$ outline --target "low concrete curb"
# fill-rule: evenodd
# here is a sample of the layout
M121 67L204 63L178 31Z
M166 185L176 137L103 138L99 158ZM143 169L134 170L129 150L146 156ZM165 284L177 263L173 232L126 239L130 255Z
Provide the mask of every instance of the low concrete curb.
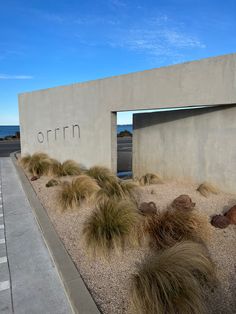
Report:
M10 156L19 176L24 190L27 196L32 209L33 208L36 219L41 230L46 244L52 257L64 286L74 312L80 314L99 314L100 312L80 275L78 271L57 234L48 216L46 211L40 202L31 184L21 168L17 165L16 152L10 155Z

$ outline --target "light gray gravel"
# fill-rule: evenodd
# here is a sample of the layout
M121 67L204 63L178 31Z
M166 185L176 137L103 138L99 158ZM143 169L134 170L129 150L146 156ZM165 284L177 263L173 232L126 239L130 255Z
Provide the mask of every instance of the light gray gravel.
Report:
M142 260L149 251L148 248L137 249L131 248L127 248L122 256L112 256L111 260L107 262L98 258L96 260L89 258L81 236L81 232L84 220L91 214L91 206L84 204L79 210L60 213L57 198L58 187L48 188L44 187L49 178L43 177L38 180L31 183L37 193L39 198L46 209L59 235L72 258L79 270L84 280L101 310L105 314L122 314L127 313L129 304L128 291L130 275L134 272L136 263ZM236 304L236 276L235 272L236 250L236 227L231 225L226 229L216 229L209 224L209 227L212 232L211 237L207 245L212 258L216 265L218 282L218 287L212 292L206 291L206 296L209 314L235 314ZM162 184L139 188L138 196L139 202L146 201L154 201L160 210L165 209L175 198L181 194L188 194L196 204L196 210L204 215L210 222L210 217L217 213L221 213L236 203L236 195L222 193L205 198L196 191L197 185L189 182L173 181L169 181Z

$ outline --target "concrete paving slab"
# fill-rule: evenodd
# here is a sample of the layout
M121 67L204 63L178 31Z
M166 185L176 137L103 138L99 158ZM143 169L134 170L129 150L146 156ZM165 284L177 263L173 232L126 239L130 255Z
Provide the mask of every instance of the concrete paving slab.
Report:
M5 257L7 255L6 250L6 246L4 245L0 245L0 258Z
M12 298L14 313L19 314L39 314L43 313L52 314L71 314L72 310L63 286L56 269L45 244L27 199L24 193L20 182L10 158L0 159L2 185L3 201L7 250L11 279Z
M70 257L59 238L48 216L46 211L43 207L39 200L28 179L22 170L18 165L15 158L14 153L11 157L21 181L22 185L27 196L43 235L48 248L59 272L75 313L84 314L99 314L100 312L89 292L73 262Z
M8 264L7 263L7 256L4 255L0 257L0 265Z
M20 195L10 195L12 196L8 196L4 197L4 203L5 201L8 205L8 209L4 214L5 217L12 214L23 214L32 212L30 208L26 208L25 205L25 200L21 198L23 197ZM16 205L17 203L17 207Z
M11 314L13 313L12 309L11 292L9 288L8 290L0 291L0 313L3 314Z
M0 230L0 238L3 238L4 236L4 230L2 230L4 229Z
M7 261L3 263L0 263L0 282L6 281L9 280L9 274ZM1 262L1 257L0 260Z
M8 280L3 280L5 281L0 281L0 292L7 290L11 289L10 288L10 281Z

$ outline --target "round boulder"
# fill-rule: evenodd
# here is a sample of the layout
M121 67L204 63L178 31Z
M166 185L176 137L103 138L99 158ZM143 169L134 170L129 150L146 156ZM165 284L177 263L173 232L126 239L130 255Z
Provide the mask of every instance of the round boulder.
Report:
M37 176L33 176L32 178L31 176L31 181L34 181L39 179L39 177Z
M232 224L236 224L236 205L233 206L233 207L228 210L225 214L225 218L226 216L229 220L231 225Z
M157 213L157 208L155 203L153 202L144 202L140 204L139 208L140 212L144 215L153 215Z
M192 202L191 198L187 195L181 195L177 197L172 203L172 207L176 209L183 210L191 210L195 207L195 203Z
M220 215L216 215L212 217L211 223L214 227L222 229L226 228L230 223L229 219L225 216Z

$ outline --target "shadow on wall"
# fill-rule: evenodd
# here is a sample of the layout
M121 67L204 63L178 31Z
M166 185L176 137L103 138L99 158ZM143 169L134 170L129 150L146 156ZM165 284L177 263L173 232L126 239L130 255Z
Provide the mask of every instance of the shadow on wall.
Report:
M231 105L223 105L208 107L204 107L197 109L180 109L164 111L161 111L149 113L142 113L142 115L145 118L141 121L140 119L135 119L141 114L134 114L133 117L133 130L134 130L147 127L158 124L162 124L195 116L204 115L208 113L212 113L213 112L226 110L230 108L236 107L236 103ZM147 119L145 119L146 115Z

